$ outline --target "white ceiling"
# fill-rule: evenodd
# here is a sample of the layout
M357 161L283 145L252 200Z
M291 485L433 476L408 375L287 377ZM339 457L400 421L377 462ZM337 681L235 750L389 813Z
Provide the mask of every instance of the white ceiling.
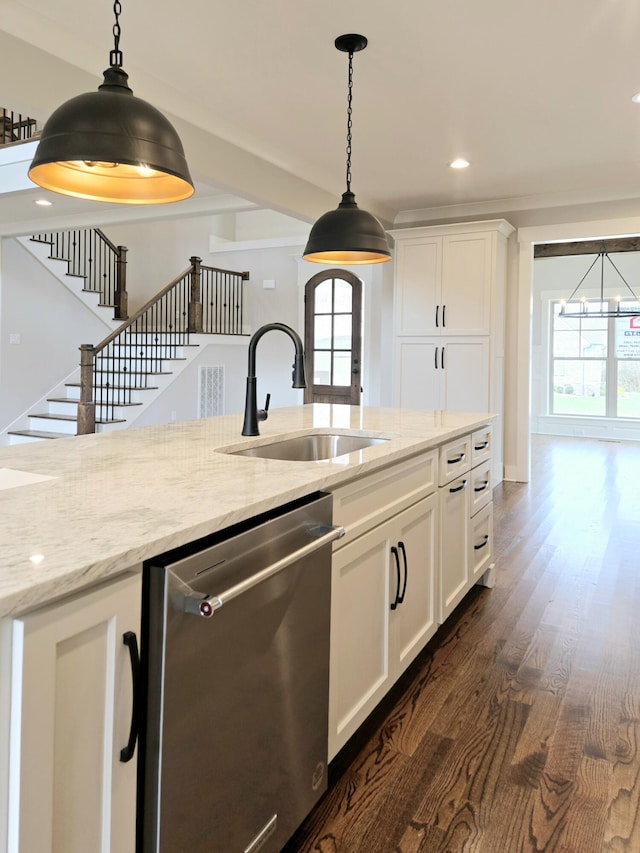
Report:
M309 220L336 203L344 187L347 57L333 48L334 37L347 31L367 35L370 46L354 58L353 188L360 202L390 224L400 211L527 197L533 206L562 201L640 197L640 108L630 98L640 87L640 4L635 0L455 0L436 3L419 0L187 0L122 0L122 51L133 91L175 118L178 127L199 127L197 153L190 133L182 138L196 178L203 182L202 198L231 193ZM13 55L13 67L24 83L16 88L3 73L1 99L13 107L17 92L41 110L97 85L112 45L113 3L105 0L0 0L2 30L76 66L59 75L34 69L33 57ZM457 173L446 165L456 156L468 157L472 167ZM43 58L42 68L50 67L51 56Z

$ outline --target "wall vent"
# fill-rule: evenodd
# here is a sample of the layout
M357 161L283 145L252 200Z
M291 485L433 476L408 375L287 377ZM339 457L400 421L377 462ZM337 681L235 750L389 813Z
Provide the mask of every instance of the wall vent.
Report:
M200 418L217 416L224 414L224 366L208 366L204 365L199 367L199 404L198 409Z

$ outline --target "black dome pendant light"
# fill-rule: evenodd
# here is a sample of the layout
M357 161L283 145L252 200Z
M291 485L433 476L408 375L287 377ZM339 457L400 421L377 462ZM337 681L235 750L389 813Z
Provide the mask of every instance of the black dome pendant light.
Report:
M174 127L155 107L135 96L127 84L128 76L122 68L122 53L119 48L121 3L117 0L113 7L115 18L113 29L114 48L110 53L110 66L104 73L104 80L96 92L79 95L62 104L45 123L40 141L28 173L31 180L46 189L67 195L96 201L132 204L148 204L174 202L190 197L194 191L182 144Z
M352 88L353 54L367 47L367 38L358 34L345 34L335 39L335 48L349 54L347 129L347 149L346 190L338 207L322 215L312 227L303 255L304 260L318 263L351 265L380 263L390 260L391 254L383 227L373 215L358 208L354 195L351 191Z

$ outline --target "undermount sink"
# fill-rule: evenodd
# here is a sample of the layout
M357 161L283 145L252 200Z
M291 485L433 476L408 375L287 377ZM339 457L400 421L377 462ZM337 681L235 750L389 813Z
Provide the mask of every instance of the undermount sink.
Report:
M233 455L237 455L291 461L313 461L330 459L385 442L390 439L376 436L356 435L349 435L334 433L313 433L280 440L244 449L227 451Z

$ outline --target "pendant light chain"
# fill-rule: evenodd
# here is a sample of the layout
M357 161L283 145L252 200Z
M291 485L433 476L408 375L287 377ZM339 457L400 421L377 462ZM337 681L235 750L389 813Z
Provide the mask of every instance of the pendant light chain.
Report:
M347 121L347 143L346 152L347 156L346 171L346 186L347 192L350 192L351 180L351 163L352 141L352 98L353 76L353 52L349 50L348 83L348 98Z
M119 48L119 43L121 34L121 30L119 22L119 17L122 11L120 0L115 0L113 8L115 19L112 32L114 37L114 49L110 53L110 62L111 66L121 68L123 59L122 53Z

